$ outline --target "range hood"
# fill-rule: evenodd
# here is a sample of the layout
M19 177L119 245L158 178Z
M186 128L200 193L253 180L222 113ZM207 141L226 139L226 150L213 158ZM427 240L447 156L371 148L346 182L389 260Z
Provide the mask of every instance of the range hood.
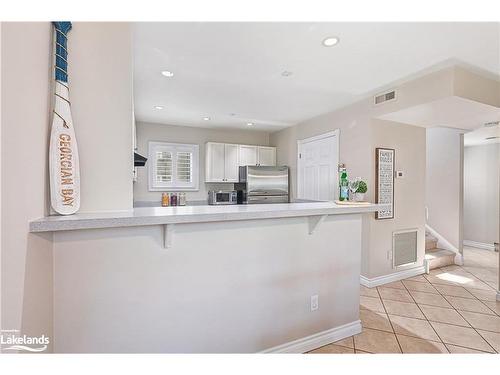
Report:
M134 167L140 167L145 166L147 159L141 155L135 152L134 153Z

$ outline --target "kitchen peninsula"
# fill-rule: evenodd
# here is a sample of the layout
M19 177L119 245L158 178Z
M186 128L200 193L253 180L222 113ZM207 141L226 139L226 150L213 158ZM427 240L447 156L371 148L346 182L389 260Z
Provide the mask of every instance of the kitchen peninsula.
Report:
M339 206L332 202L302 202L283 204L220 206L144 207L125 212L46 217L30 223L30 232L53 232L56 269L54 284L55 348L56 352L302 352L362 331L359 316L359 286L361 247L362 216L380 209L378 205L351 207ZM315 297L318 302L316 307L311 302Z

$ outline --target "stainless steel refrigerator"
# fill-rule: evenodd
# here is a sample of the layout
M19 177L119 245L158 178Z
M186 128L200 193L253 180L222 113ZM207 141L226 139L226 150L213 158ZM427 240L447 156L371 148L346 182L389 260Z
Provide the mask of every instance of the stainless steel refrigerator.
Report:
M239 183L235 184L235 189L238 190L238 199L239 203L257 204L264 203L289 203L289 168L286 166L241 166L239 169Z

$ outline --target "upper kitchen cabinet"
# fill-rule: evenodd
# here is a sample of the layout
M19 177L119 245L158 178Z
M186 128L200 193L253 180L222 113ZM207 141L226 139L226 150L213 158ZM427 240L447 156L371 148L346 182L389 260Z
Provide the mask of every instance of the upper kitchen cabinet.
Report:
M206 145L206 159L205 182L238 182L239 152L239 145L209 142Z
M275 166L276 164L276 148L274 147L270 147L258 146L258 158L257 165L264 166Z
M206 159L205 182L239 182L239 166L253 165L272 166L276 165L276 147L248 145L228 144L222 143L208 142L206 145Z
M244 166L248 165L252 165L253 166L258 164L258 146L246 145L239 145L239 165Z
M263 146L243 145L239 145L239 165L242 166L250 165L271 166L276 166L276 148L274 147Z

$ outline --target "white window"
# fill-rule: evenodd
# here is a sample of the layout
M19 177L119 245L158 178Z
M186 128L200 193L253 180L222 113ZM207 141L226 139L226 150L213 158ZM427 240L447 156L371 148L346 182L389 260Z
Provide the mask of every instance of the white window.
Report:
M149 156L148 160L149 188L150 191L193 191L199 189L199 146L195 144L185 144L158 142L149 142Z

